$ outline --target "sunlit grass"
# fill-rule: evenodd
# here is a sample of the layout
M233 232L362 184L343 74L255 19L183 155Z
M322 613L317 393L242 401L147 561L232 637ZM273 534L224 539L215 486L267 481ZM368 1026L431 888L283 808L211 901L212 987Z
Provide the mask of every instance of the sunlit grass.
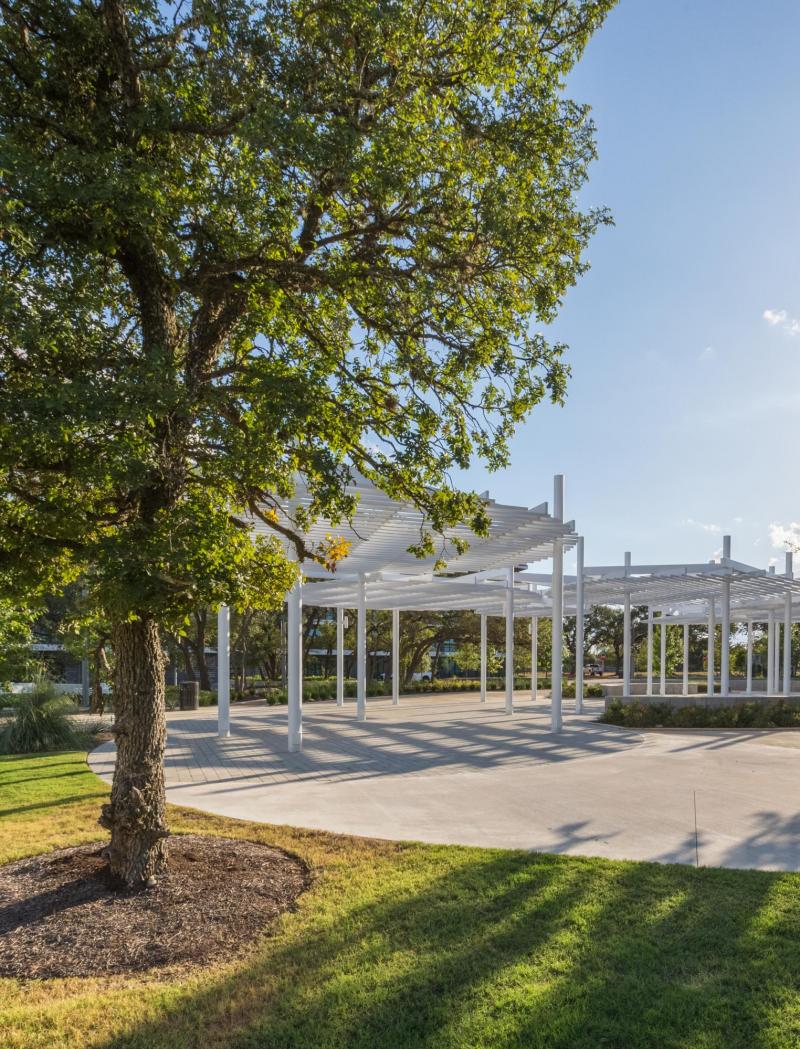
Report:
M134 977L33 982L0 981L0 1042L7 1047L126 1047L184 1049L195 1047L372 1049L376 1047L532 1047L592 1049L599 1046L697 1049L784 1048L800 1044L800 875L708 870L534 855L501 850L392 844L241 822L172 809L173 829L239 836L278 844L304 857L316 869L316 881L295 912L285 915L255 948L237 960L200 971ZM95 819L106 787L90 773L79 753L0 761L0 860L102 836Z

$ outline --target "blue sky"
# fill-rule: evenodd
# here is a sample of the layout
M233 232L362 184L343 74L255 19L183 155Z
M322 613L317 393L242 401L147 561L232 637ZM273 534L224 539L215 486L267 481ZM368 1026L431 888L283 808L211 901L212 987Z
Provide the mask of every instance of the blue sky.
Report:
M572 375L566 407L540 406L514 439L511 468L496 475L474 468L462 480L502 501L533 504L550 497L553 472L565 473L567 511L586 538L586 564L620 563L624 549L632 549L634 562L705 561L719 552L723 531L733 534L733 557L765 568L772 557L783 563L782 532L800 519L796 477L800 422L800 134L800 2L773 0L760 4L738 0L621 0L571 78L570 95L593 106L600 157L593 167L583 203L609 206L617 224L598 233L589 250L590 271L568 295L552 335L569 343Z

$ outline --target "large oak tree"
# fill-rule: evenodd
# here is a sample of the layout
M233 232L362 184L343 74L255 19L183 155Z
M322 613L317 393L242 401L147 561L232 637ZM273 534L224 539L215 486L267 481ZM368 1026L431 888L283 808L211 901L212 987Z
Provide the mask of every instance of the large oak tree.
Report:
M165 866L163 629L180 624L190 608L228 603L263 606L279 601L296 574L291 556L333 560L343 549L306 548L302 515L281 533L272 511L301 475L314 493L309 515L345 516L354 510L344 486L356 469L388 493L421 506L429 525L422 547L455 519L485 527L485 511L476 495L455 491L450 473L478 455L493 468L505 462L512 429L542 397L562 398L566 376L560 350L530 326L548 322L583 267L582 252L604 213L583 211L575 200L595 148L587 108L566 98L563 82L612 0L198 0L174 4L118 0L1 0L0 31L0 568L4 598L30 596L81 578L87 603L113 623L118 758L110 803L103 809L112 871L131 886L155 877ZM275 526L275 538L253 543L241 520L249 510Z

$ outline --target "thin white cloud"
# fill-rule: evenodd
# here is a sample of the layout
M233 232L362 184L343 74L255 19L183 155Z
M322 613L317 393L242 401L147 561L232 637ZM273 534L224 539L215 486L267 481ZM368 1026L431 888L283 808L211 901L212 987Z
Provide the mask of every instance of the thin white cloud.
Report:
M716 351L715 347L708 345L700 352L698 356L698 360L702 361L706 361L712 359L716 356Z
M770 326L776 326L786 321L787 317L787 313L786 310L780 310L764 309L762 316Z
M797 318L791 317L785 309L776 310L770 309L765 309L762 314L762 317L770 327L778 327L785 332L794 336L800 335L800 322Z
M771 523L769 527L770 540L774 549L784 549L788 547L792 549L796 549L800 548L800 522L792 522L787 526L777 523Z
M710 533L721 533L722 529L721 525L713 523L708 523L699 521L692 518L686 518L683 522L684 527L695 528Z

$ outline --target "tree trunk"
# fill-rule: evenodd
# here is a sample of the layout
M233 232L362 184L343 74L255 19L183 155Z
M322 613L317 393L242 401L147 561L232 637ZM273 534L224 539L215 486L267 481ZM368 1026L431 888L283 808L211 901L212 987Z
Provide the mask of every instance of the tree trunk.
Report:
M108 855L112 873L127 886L139 886L147 883L165 870L167 854L163 759L166 733L165 720L164 658L157 624L149 618L115 625L113 635L115 658L114 683L115 727L117 757L110 802L103 807L100 823L112 832Z
M188 681L196 681L197 679L191 656L191 649L187 638L184 636L180 638L179 644L184 660L184 673Z
M413 647L408 657L404 678L404 684L408 685L413 681L413 677L421 663L426 651L431 647L432 639L427 639L423 642L419 643Z
M207 692L211 689L210 678L205 650L205 645L207 622L207 616L206 609L194 612L195 624L194 654L199 677L200 689Z
M92 688L90 708L92 714L103 715L105 707L105 698L102 687L101 675L103 670L107 672L109 668L105 650L105 638L102 638L94 649L93 658L94 672L92 682Z

